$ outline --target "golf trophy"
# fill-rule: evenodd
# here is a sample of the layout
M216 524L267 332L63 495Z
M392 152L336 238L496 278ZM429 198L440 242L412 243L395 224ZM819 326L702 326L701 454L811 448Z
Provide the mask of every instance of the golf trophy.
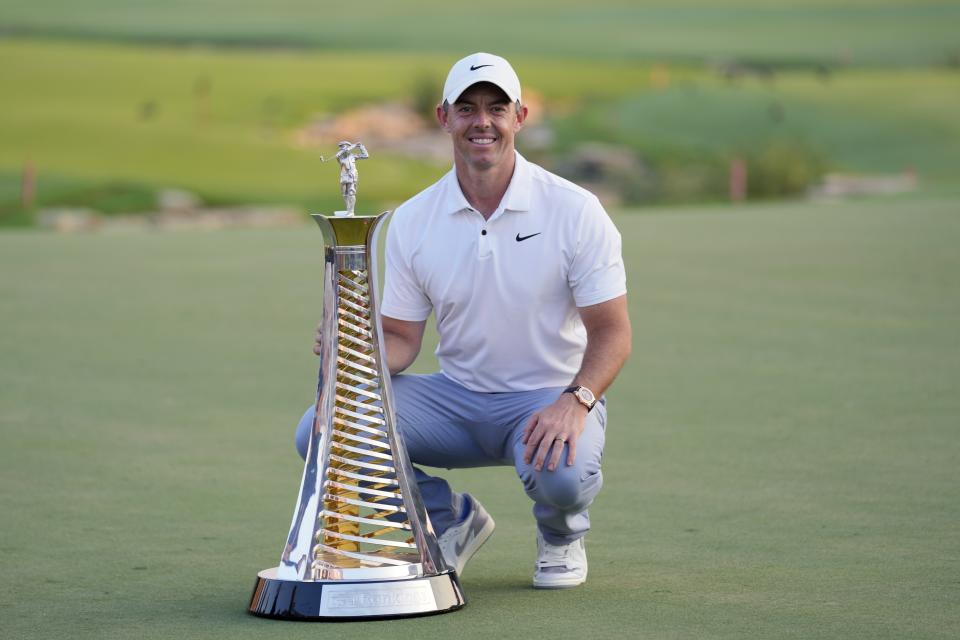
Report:
M377 240L389 212L374 216L354 215L357 178L355 160L369 157L361 143L340 142L336 157L341 167L340 182L347 209L330 216L312 214L323 233L325 253L320 369L315 416L292 523L278 566L259 572L247 611L261 617L304 620L335 620L401 617L454 611L466 603L455 570L446 566L416 484L406 448L397 431L377 300Z

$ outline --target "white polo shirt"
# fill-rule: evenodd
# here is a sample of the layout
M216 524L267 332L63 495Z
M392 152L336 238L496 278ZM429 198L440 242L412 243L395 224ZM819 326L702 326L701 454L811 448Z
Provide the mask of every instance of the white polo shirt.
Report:
M485 392L519 391L568 385L579 370L586 345L586 332L576 309L620 297L626 290L620 235L595 195L529 162L518 153L512 181L497 210L487 220L469 204L461 190L454 170L395 210L388 232L384 294L381 309L384 316L410 321L423 321L434 310L440 339L436 353L443 374L471 390Z

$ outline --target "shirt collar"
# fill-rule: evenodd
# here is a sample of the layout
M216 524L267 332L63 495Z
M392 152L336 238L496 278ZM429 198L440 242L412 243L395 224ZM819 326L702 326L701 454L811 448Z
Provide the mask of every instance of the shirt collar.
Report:
M509 186L501 202L501 206L504 211L527 211L530 209L531 191L531 179L529 163L522 155L515 151L516 160L514 172Z
M530 210L531 188L531 179L529 163L522 155L515 151L515 166L510 184L501 201L499 209L514 211L526 211ZM442 178L443 185L442 210L451 213L472 209L461 189L456 174L455 167Z
M451 214L471 209L471 206L462 192L456 174L456 170L454 166L442 179L442 201L441 206L442 210Z

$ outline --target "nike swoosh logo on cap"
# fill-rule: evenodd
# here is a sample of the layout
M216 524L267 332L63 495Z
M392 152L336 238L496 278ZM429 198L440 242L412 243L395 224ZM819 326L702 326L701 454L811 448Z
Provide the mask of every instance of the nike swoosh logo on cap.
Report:
M518 233L516 236L516 240L517 242L521 242L525 240L541 234L543 232L539 232L525 236L522 236Z
M473 71L480 69L480 68L494 66L491 64L482 64L484 65L479 65L475 66L471 65L470 70Z

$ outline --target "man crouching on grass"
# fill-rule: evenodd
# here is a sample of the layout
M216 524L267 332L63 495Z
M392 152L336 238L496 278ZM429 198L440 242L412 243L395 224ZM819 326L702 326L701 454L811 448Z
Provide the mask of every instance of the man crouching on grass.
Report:
M396 209L388 233L382 323L387 362L392 378L398 426L414 465L447 468L512 465L532 502L538 530L533 586L539 588L568 588L584 583L588 569L584 538L590 527L587 509L602 486L601 462L607 414L603 395L629 356L631 340L620 235L595 195L527 161L515 150L514 139L528 117L518 77L505 58L479 52L457 62L450 70L436 114L441 128L451 136L454 166L443 178ZM473 496L455 492L446 481L416 468L416 479L446 562L461 575L468 560L493 533L494 520ZM440 372L429 375L399 375L419 355L427 317L436 314ZM304 456L314 415L312 406L299 424L296 444Z

